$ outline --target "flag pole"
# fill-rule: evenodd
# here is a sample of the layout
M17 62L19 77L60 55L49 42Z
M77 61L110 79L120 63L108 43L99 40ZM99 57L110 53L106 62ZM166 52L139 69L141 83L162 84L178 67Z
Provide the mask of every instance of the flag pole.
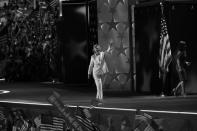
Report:
M167 75L166 71L163 71L162 82L162 88L161 97L165 97L164 91L166 80L166 73Z
M165 97L164 92L165 85L166 79L166 72L164 68L162 71L163 75L162 76L162 86L161 93L161 97ZM164 1L160 2L161 12L161 17L165 16L164 15L164 9L163 2Z
M160 2L161 12L161 31L160 36L161 34L160 41L160 58L159 62L160 70L159 77L162 78L162 87L161 96L164 97L164 90L166 86L166 78L168 70L168 67L172 60L172 56L171 51L170 42L168 33L167 26L165 19L164 10L163 2Z
M59 16L62 17L63 16L62 13L62 0L59 0Z

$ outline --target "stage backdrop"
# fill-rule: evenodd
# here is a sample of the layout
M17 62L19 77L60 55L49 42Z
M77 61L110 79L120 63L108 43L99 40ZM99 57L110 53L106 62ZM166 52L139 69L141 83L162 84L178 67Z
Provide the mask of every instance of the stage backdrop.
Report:
M140 4L135 6L135 38L136 64L136 92L140 93L145 92L160 93L161 89L160 87L161 87L159 79L159 69L158 62L159 50L160 30L160 25L161 11L159 3L155 4L148 5L144 4Z
M129 31L128 10L128 1L126 0L99 0L97 1L98 23L98 43L106 50L109 44L112 44L112 48L111 52L107 55L107 63L110 72L105 75L104 86L104 91L127 91L131 90L131 78L130 60L129 43Z
M161 94L161 81L159 78L159 67L158 63L159 57L159 49L160 31L161 9L159 3L147 3L145 4L140 4L135 7L135 21L136 57L137 79L136 77L137 83L137 92L150 92L154 94ZM196 81L197 77L196 69L197 57L196 53L197 47L196 45L197 41L196 35L197 25L197 19L196 21L197 13L196 4L189 2L164 2L164 13L166 20L169 36L171 47L172 55L177 48L178 42L182 40L186 42L188 46L187 51L188 60L192 63L187 69L187 74L186 93L197 93L196 85ZM164 90L165 94L172 95L171 93L172 89L176 87L179 81L177 72L176 71L175 64L172 62L169 67L169 71L167 77L166 85Z
M87 76L88 64L87 33L87 14L86 7L87 9L86 3L75 3L63 2L62 5L62 13L63 15L58 23L58 25L57 30L59 39L59 43L61 47L61 61L62 65L61 69L62 73L61 74L61 79L66 83L64 84L77 85L86 85L86 87L88 83Z
M172 49L173 53L174 51L177 47L178 42L182 40L186 42L187 46L187 60L191 62L191 65L186 68L187 72L186 92L187 93L197 93L197 87L196 89L197 81L197 57L196 53L197 49L197 39L196 35L197 27L197 3L191 2L167 2L165 6L166 10L167 18L168 16L169 32L170 38L172 45ZM179 82L177 72L175 71L175 67L173 64L171 68L172 72L172 79L171 77L172 84L172 88L174 88L178 83Z

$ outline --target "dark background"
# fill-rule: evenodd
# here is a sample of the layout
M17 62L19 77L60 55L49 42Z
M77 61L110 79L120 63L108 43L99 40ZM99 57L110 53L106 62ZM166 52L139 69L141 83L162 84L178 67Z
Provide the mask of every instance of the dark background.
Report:
M78 44L85 42L84 46L81 49L84 54L88 55L87 46L87 23L86 18L87 13L83 14L77 12L77 9L81 8L85 8L86 10L86 4L80 3L82 4L68 3L63 3L62 6L63 15L57 26L58 37L59 37L61 60L62 64L61 65L61 75L60 77L61 81L65 82L65 84L87 84L87 76L88 62L88 58L83 57L78 54L79 55L71 56L71 53L76 50L72 47L74 46L78 47L77 43Z
M136 57L137 79L137 92L141 92L148 91L153 94L157 94L161 93L161 88L162 84L158 77L158 68L159 51L160 29L160 23L161 11L159 3L154 4L140 5L135 8L135 12L136 48ZM192 3L184 2L165 2L164 5L164 14L166 18L167 26L171 43L172 55L177 47L177 43L182 40L186 41L188 45L187 49L188 59L193 63L187 68L188 76L186 87L187 91L189 88L189 93L194 93L196 89L195 88L194 83L196 79L197 75L196 69L197 65L197 57L196 53L197 47L196 42L197 44L196 31L197 27L196 23L197 13L196 4ZM175 66L172 62L169 68L171 69L167 75L167 80L165 90L164 89L165 94L171 95L171 91L179 82L178 78L178 74L176 73ZM145 82L147 83L148 80L148 85L143 86Z
M146 91L154 93L159 93L161 89L161 85L159 80L158 77L158 73L159 69L158 64L159 44L160 37L160 13L161 13L159 4L156 4L152 5L145 5L137 6L135 9L135 29L136 49L136 91L137 93L141 93ZM149 80L148 83L145 83L146 80Z
M196 39L197 22L196 17L197 19L197 5L192 3L183 3L170 2L166 3L166 13L168 17L169 31L170 38L172 47L172 51L176 51L175 50L179 41L184 40L182 41L186 41L188 47L187 48L187 58L190 62L191 60L191 67L190 65L187 69L188 74L186 86L186 90L189 89L191 93L194 93L196 89L193 87L193 83L194 83L197 76L197 57L196 53L197 47L197 37ZM173 73L171 81L172 85L172 87L176 86L176 85L178 81L174 66L170 68L171 69ZM196 84L195 82L194 86Z

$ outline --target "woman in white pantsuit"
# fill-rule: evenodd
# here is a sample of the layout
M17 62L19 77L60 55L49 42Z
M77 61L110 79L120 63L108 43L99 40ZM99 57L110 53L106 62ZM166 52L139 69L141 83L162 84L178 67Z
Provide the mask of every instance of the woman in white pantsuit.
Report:
M99 103L102 102L103 98L103 91L102 87L103 85L102 81L103 79L103 75L109 71L105 60L105 54L111 50L111 46L110 44L106 52L101 51L101 46L97 44L95 45L94 45L93 49L94 53L91 57L91 58L88 71L88 79L89 79L91 74L93 74L93 76L97 89L96 99Z

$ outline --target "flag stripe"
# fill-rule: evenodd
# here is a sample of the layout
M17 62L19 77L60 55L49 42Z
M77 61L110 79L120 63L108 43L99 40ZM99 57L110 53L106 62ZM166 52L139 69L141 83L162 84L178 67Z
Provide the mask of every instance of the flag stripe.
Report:
M53 8L56 8L54 7L58 4L58 0L52 0L49 5Z
M0 44L5 43L8 41L7 35L2 35L4 36L0 36Z
M5 120L6 119L5 116L4 112L0 110L0 120Z
M58 131L63 131L64 129L64 123L65 123L64 119L56 117L51 117L53 118L48 118L50 119L46 122L41 123L40 127L40 131L49 131L53 130Z
M152 116L149 115L145 113L139 115L135 115L135 122L134 131L153 131L158 130L154 128L152 124L153 119Z
M160 45L159 54L160 54L159 58L160 56L159 61L159 66L162 71L167 72L168 72L168 67L171 61L172 57L171 52L171 48L170 43L169 36L167 28L167 25L165 20L164 15L162 15L161 20L161 26L160 41Z
M90 121L86 119L81 118L83 117L77 116L76 117L78 121L80 121L83 126L85 126L88 130L93 131L94 129L92 126L92 125L91 121Z
M83 118L80 116L76 115L77 120L81 123L79 124L81 124L89 131L100 131L100 130L92 121L87 118Z
M23 124L20 130L21 131L27 131L28 129L28 124L29 126L28 122L24 121L23 120Z

